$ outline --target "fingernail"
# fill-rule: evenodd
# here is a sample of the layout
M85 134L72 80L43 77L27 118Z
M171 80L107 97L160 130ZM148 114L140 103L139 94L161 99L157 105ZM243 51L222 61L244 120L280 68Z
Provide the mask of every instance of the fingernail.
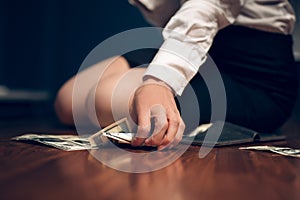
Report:
M133 138L132 142L131 143L132 146L137 146L137 142L136 144L137 140L137 138Z
M167 146L159 146L156 148L160 151L164 150L166 147Z
M146 144L150 142L152 139L151 137L150 137L146 139L145 142Z

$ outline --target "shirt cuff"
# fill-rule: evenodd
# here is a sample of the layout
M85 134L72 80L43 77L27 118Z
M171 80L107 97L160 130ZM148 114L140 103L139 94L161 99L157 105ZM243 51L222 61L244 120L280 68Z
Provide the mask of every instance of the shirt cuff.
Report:
M170 38L165 40L165 41L152 61L148 67L143 77L144 81L148 76L152 76L163 81L167 84L172 88L176 95L181 95L185 88L189 82L198 71L199 67L205 62L206 58L206 53L199 45L191 43L180 41L176 39Z

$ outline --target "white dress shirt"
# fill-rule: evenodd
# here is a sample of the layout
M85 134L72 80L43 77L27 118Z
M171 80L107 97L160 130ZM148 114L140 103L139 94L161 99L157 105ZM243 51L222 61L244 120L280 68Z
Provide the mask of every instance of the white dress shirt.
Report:
M288 0L130 0L131 2L140 1L148 10L150 14L144 14L148 21L157 26L166 26L163 32L164 42L153 60L148 67L144 75L144 80L149 76L157 78L165 82L172 88L176 95L181 95L185 87L197 72L205 60L208 51L212 44L214 37L219 30L231 24L244 26L270 32L286 34L291 34L294 28L295 18L294 12ZM175 14L170 8L174 9L174 6L169 6L172 4L178 4L179 1L180 6Z

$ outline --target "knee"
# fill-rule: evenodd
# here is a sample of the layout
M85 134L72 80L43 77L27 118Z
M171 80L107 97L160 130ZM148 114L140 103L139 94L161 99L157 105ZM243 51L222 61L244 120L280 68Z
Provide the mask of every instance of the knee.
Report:
M63 86L58 92L56 96L56 98L54 104L55 111L58 118L63 124L69 125L73 125L74 123L73 119L72 106L72 95L68 94L69 92Z

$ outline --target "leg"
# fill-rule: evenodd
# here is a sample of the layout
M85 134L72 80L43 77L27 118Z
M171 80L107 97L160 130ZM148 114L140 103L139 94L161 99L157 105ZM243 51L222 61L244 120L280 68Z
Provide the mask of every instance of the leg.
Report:
M62 86L57 95L55 103L55 107L58 118L65 124L72 125L74 124L74 120L73 116L74 112L74 107L76 107L76 111L80 114L79 118L82 125L94 124L98 125L99 122L101 127L106 126L114 121L114 117L112 113L112 97L114 94L114 90L118 91L118 107L116 110L123 108L128 108L128 104L127 100L130 93L119 93L123 91L118 88L124 84L125 79L122 80L125 74L131 74L136 77L137 81L133 84L139 85L141 81L141 75L144 69L130 69L128 62L122 57L114 57L98 63L81 72L76 76L73 77ZM95 107L98 121L91 121L90 111L95 108L89 108L89 102L95 100ZM76 93L80 95L80 98L77 98L78 95L74 95L73 86L76 85ZM92 96L94 89L96 89L96 94ZM117 114L121 116L122 112ZM99 79L99 74L102 77ZM75 84L75 81L80 81ZM77 97L74 100L73 96Z
M256 87L251 87L235 80L235 76L221 72L221 74L226 93L226 118L219 118L218 109L214 109L215 117L211 119L212 112L211 107L219 105L212 105L210 95L206 84L200 74L197 74L190 82L197 96L200 116L199 124L207 123L211 121L224 120L253 129L257 131L266 132L271 132L278 128L285 120L288 116L283 111L274 101L274 99L265 91ZM208 70L210 66L205 65L199 70ZM183 118L186 124L190 123L184 117ZM184 92L183 96L187 96ZM187 101L190 100L188 96Z

